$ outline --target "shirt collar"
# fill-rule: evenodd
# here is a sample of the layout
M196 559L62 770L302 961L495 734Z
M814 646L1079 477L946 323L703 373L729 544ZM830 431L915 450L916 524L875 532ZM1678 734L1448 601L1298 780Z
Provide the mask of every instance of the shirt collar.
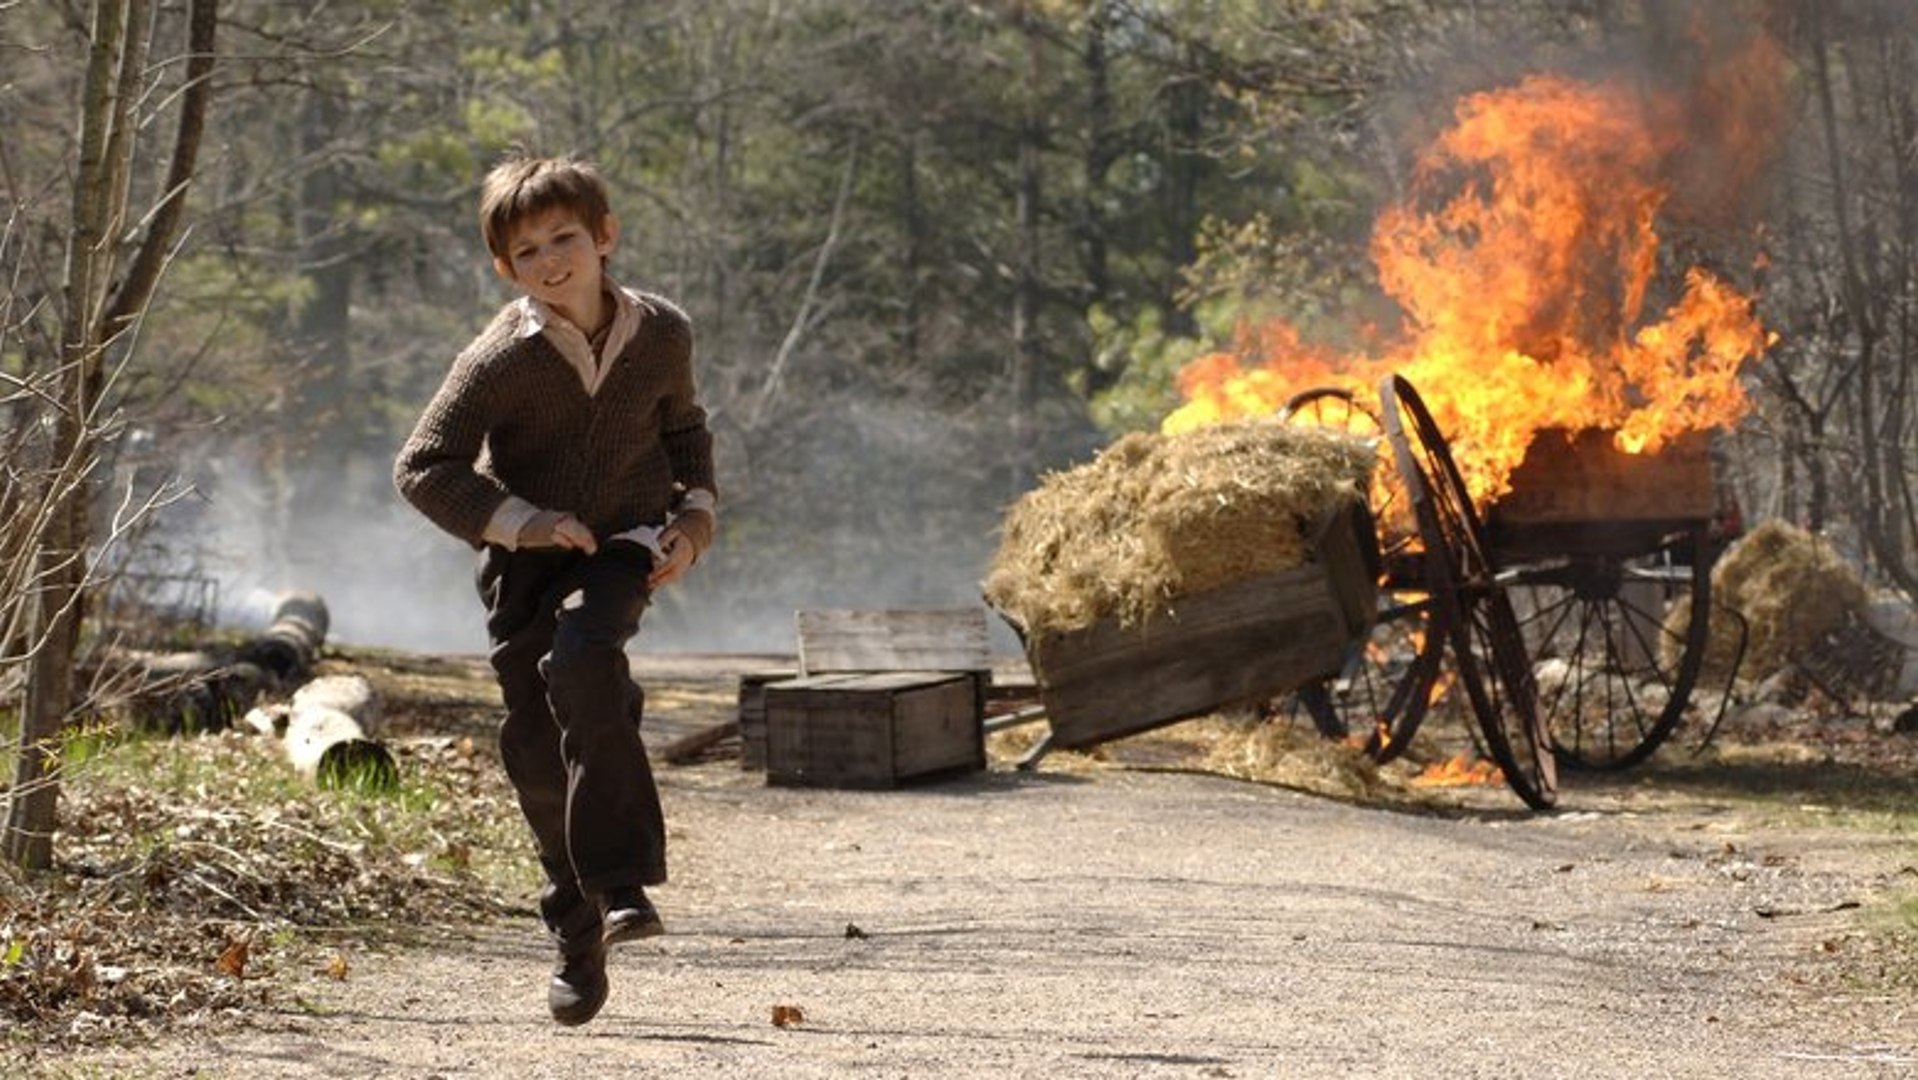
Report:
M651 305L639 291L622 286L608 273L604 279L615 305L613 325L608 335L606 355L616 355L631 339L646 315L654 313ZM583 331L576 327L545 303L529 295L522 295L518 301L520 316L517 337L530 339L550 327L571 327L583 335Z

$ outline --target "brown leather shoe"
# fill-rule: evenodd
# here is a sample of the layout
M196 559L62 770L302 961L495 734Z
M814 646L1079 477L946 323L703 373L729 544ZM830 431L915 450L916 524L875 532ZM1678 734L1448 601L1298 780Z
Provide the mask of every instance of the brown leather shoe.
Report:
M603 941L596 936L570 948L563 945L549 985L548 1004L553 1018L561 1024L569 1026L581 1025L593 1019L608 998L610 985L606 972L606 949Z
M604 945L609 945L662 935L666 931L656 910L641 888L632 887L612 890L604 897L602 920Z

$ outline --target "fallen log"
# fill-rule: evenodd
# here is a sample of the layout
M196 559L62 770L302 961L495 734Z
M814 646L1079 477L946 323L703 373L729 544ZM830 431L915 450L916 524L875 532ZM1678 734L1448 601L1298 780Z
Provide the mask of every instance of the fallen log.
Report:
M172 653L133 651L117 652L108 659L115 669L132 672L131 715L140 730L175 735L225 730L270 692L287 690L307 680L317 659L330 622L325 602L311 592L291 592L278 599L270 625L257 636L237 646L212 646Z
M117 658L133 670L136 682L130 696L132 717L140 730L171 735L190 734L225 730L272 687L274 680L264 669L222 651L197 650L189 652L162 654L128 653Z
M399 770L392 753L373 734L380 722L380 702L370 683L360 676L323 676L302 686L288 703L253 708L246 716L246 725L258 733L279 739L285 759L301 777L321 787L376 791L389 790L398 784Z
M330 624L329 612L322 598L311 592L294 592L283 595L276 605L272 620L265 631L242 648L241 657L269 672L284 686L296 685L305 681L318 657Z

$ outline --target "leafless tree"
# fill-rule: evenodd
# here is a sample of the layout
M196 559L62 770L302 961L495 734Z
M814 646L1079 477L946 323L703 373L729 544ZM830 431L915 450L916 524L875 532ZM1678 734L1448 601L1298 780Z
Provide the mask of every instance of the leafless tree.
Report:
M26 668L18 753L3 837L7 858L30 870L50 866L58 800L56 765L62 731L77 705L76 664L86 597L95 580L96 541L111 540L129 518L115 511L105 536L96 536L94 520L103 439L115 424L106 399L115 359L129 349L179 233L210 104L218 14L217 0L192 0L187 10L184 54L156 64L149 55L158 7L149 0L96 0L87 11L87 61L77 113L78 126L59 288L12 290L3 312L26 340L27 372L13 379L18 445L7 478L6 537L7 666ZM135 169L144 163L137 132L168 92L178 93L177 122L164 179L151 208L134 206ZM32 296L33 322L8 310L21 295ZM51 342L35 350L31 324L50 326ZM138 498L121 509L137 510Z

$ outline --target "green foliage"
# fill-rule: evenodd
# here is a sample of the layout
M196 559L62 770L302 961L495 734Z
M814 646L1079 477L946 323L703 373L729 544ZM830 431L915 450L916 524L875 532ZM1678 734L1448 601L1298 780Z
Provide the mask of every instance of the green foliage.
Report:
M104 718L96 717L68 730L62 748L62 759L66 770L71 771L82 768L107 754L124 739L124 731L118 724Z
M463 141L468 148L474 145L492 148L503 147L526 140L536 129L536 119L525 110L509 102L475 100L467 103L463 114L466 136ZM475 171L470 150L456 150L449 146L441 152L439 163L451 171L456 159L464 159L467 173Z
M1109 388L1095 395L1090 402L1091 415L1101 430L1114 437L1130 432L1156 430L1160 422L1181 400L1174 381L1180 369L1207 349L1203 339L1169 335L1163 328L1163 315L1151 307L1138 312L1130 326L1122 326L1102 309L1094 308L1088 319L1096 349L1096 367L1117 374Z

